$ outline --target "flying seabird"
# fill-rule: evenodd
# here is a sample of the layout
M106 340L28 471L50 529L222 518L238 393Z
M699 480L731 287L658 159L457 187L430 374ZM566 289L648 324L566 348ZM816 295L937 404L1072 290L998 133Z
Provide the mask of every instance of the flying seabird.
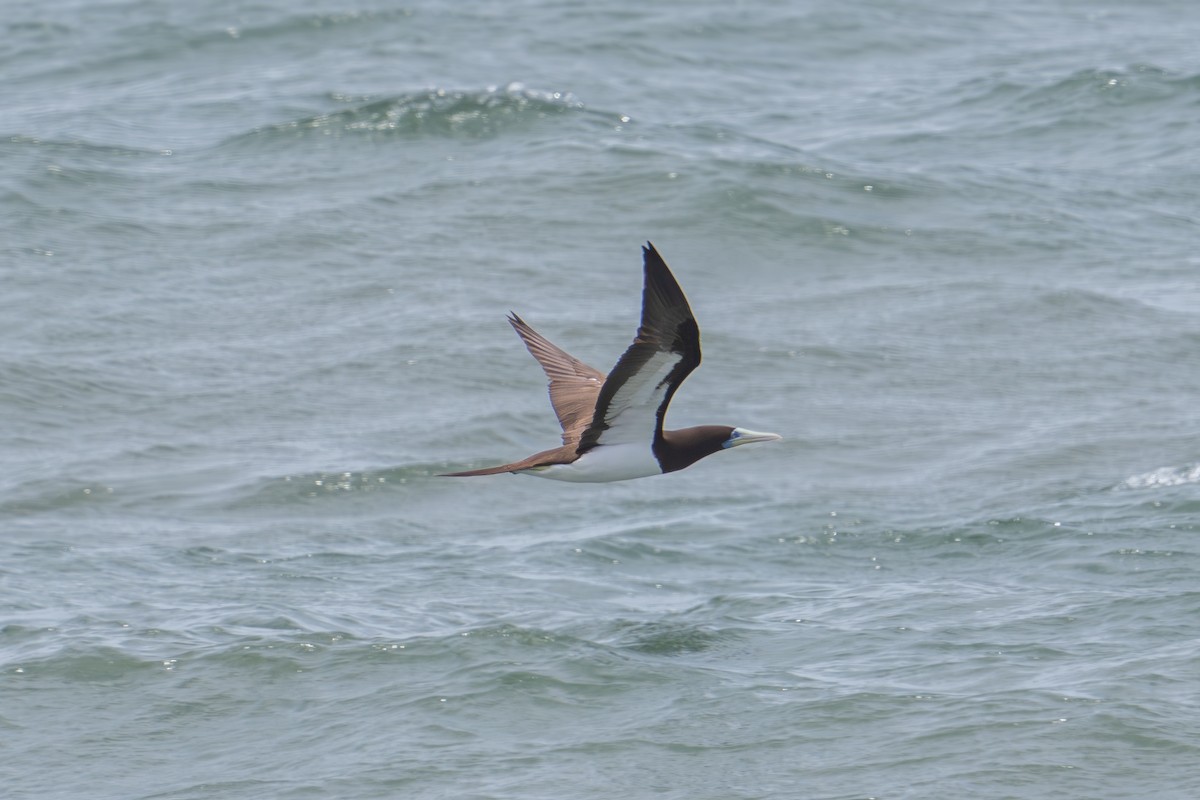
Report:
M680 470L713 453L739 445L781 439L779 435L726 426L708 425L671 431L662 429L666 410L677 388L701 362L699 329L682 290L653 244L644 245L644 285L641 323L634 340L607 376L553 345L511 311L508 320L549 378L549 395L562 429L562 445L504 465L446 474L455 477L516 473L572 482L609 482L643 477Z

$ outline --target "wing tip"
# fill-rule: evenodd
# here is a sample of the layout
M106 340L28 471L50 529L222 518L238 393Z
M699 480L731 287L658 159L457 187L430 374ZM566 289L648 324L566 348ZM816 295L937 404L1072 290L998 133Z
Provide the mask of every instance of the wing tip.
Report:
M680 307L688 318L692 313L684 293L675 276L661 255L650 241L643 246L644 260L643 321L647 308L647 301L652 295L663 307Z
M644 269L648 274L652 273L656 275L660 275L665 274L670 277L672 282L675 282L674 277L664 259L652 242L647 241L643 248Z

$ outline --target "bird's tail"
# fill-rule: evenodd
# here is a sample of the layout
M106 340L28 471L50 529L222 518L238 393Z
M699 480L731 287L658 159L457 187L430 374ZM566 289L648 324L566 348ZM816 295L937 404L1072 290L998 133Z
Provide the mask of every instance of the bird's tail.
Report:
M472 470L439 474L438 477L464 477L490 475L516 471L520 467L519 463L516 463Z

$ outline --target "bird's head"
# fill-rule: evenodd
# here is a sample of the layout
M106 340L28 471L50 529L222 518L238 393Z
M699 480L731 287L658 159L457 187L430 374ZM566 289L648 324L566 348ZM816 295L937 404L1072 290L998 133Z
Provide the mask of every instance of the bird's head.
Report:
M742 428L735 428L730 431L727 439L721 445L722 449L726 449L747 444L758 442L774 441L782 438L779 434L758 432Z

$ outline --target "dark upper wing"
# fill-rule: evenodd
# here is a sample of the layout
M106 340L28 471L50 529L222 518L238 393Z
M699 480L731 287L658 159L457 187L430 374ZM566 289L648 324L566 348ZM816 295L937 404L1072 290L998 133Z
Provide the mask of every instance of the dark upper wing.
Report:
M644 249L644 285L641 323L634 341L607 376L596 400L593 418L581 437L579 447L581 452L602 443L651 442L660 437L666 410L675 391L685 378L700 364L701 356L698 327L684 294L657 250L648 242Z
M551 402L563 430L562 436L564 445L577 445L585 427L592 421L598 395L605 378L602 373L576 359L552 343L533 329L514 313L510 313L509 322L522 339L529 351L541 365L549 380L549 393Z

